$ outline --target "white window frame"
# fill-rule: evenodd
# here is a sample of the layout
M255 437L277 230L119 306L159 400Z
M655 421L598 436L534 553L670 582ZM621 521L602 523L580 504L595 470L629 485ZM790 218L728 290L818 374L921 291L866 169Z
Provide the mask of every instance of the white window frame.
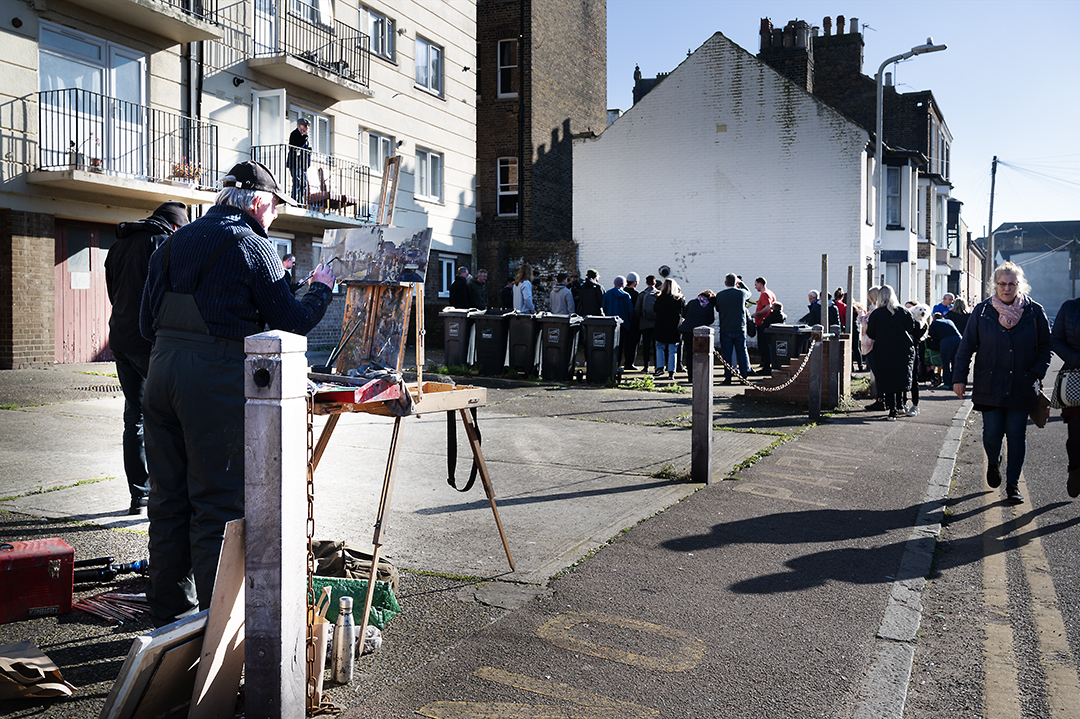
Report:
M448 298L450 294L449 289L456 276L456 262L454 258L450 258L440 257L441 279L440 289L438 293L438 298Z
M886 226L902 226L902 206L901 167L886 167L886 179L885 183L886 191Z
M499 40L497 50L497 62L498 66L497 79L497 98L517 98L520 79L520 69L519 46L518 39L513 39ZM513 64L504 64L504 48L513 47Z
M320 153L326 155L332 154L331 141L331 121L329 116L295 105L289 107L288 119L291 126L290 133L296 126L297 121L301 116L309 120L308 142L313 153Z
M520 170L518 157L498 157L497 162L497 193L496 216L517 216L520 212ZM502 212L502 197L512 196L516 198L516 210L512 212ZM503 168L513 168L514 181L503 183Z
M414 177L414 197L442 203L442 190L444 163L444 158L442 154L437 152L418 147L416 151L416 165Z
M443 48L417 35L415 44L416 54L414 80L417 87L442 98L443 92Z
M370 50L372 54L395 63L395 31L396 25L395 21L384 14L370 8L365 7L361 10L367 14L366 26L370 39Z
M372 175L381 176L387 158L394 156L395 148L395 141L393 137L374 130L361 131L365 137L361 138L361 142L366 162ZM378 144L379 152L373 155L372 146L373 141Z

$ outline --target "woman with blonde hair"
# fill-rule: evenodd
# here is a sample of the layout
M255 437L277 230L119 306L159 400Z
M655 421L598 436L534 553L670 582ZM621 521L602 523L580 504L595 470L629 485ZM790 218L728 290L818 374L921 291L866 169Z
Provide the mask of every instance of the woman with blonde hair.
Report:
M870 314L875 310L878 301L880 287L872 286L867 291L867 304L866 308L856 305L858 313L856 324L859 335L859 348L860 356L865 359L867 369L870 373L870 395L874 401L865 407L869 411L879 411L884 409L883 398L878 390L873 370L873 361L872 352L874 341L867 336L866 331Z
M904 410L904 396L911 383L915 354L913 338L918 330L914 316L897 302L893 288L887 284L880 288L877 308L870 314L867 324L867 335L873 342L873 370L879 392L883 395L885 408L888 412L887 420L894 421Z
M517 273L513 287L513 306L515 311L526 313L535 313L535 308L533 303L532 290L533 269L529 263L522 263Z
M971 357L975 355L972 403L983 419L983 443L987 458L987 483L992 488L1000 487L1003 441L1008 441L1008 463L1006 473L1006 497L1013 504L1024 503L1018 484L1026 453L1026 428L1030 410L1036 406L1041 382L1049 367L1051 355L1049 323L1044 308L1029 297L1030 288L1020 267L1011 262L1006 262L995 269L992 294L971 311L956 357L953 372L953 391L962 400L966 388Z

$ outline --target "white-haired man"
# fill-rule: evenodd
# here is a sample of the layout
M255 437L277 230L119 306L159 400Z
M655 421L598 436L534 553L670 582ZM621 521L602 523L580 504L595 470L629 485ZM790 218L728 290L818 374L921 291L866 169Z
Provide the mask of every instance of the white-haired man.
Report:
M147 595L154 622L160 627L209 606L225 523L244 516L244 338L270 327L304 335L318 324L331 300L332 270L320 264L313 274L310 290L300 299L294 299L275 249L265 233L277 215L278 203L291 203L267 168L250 160L232 167L214 204L201 218L176 231L151 257L140 313L140 331L153 345L144 393L144 436L151 491L148 505L150 566Z

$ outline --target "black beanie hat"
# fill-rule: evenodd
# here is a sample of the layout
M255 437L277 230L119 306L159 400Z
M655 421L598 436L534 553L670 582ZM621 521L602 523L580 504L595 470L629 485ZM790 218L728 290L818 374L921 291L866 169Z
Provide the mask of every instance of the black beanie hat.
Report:
M184 203L176 201L168 201L158 206L153 215L158 217L178 227L182 227L189 223L186 205Z

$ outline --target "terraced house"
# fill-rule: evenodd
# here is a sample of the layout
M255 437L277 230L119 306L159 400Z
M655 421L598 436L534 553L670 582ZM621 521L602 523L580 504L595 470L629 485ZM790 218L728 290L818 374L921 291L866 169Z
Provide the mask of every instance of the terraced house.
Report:
M301 203L283 210L269 232L280 253L297 255L296 275L303 277L317 262L324 230L374 223L387 158L401 158L394 225L433 228L432 255L427 280L431 309L453 279L453 267L472 256L475 231L476 5L474 0L383 1L321 0L1 0L0 103L0 259L0 369L109 359L107 298L103 267L117 223L144 218L165 199L187 202L194 218L213 202L221 176L236 162L251 158L266 164ZM290 169L288 137L302 117L308 122L310 151L298 173ZM340 330L343 296L308 342L333 343Z

